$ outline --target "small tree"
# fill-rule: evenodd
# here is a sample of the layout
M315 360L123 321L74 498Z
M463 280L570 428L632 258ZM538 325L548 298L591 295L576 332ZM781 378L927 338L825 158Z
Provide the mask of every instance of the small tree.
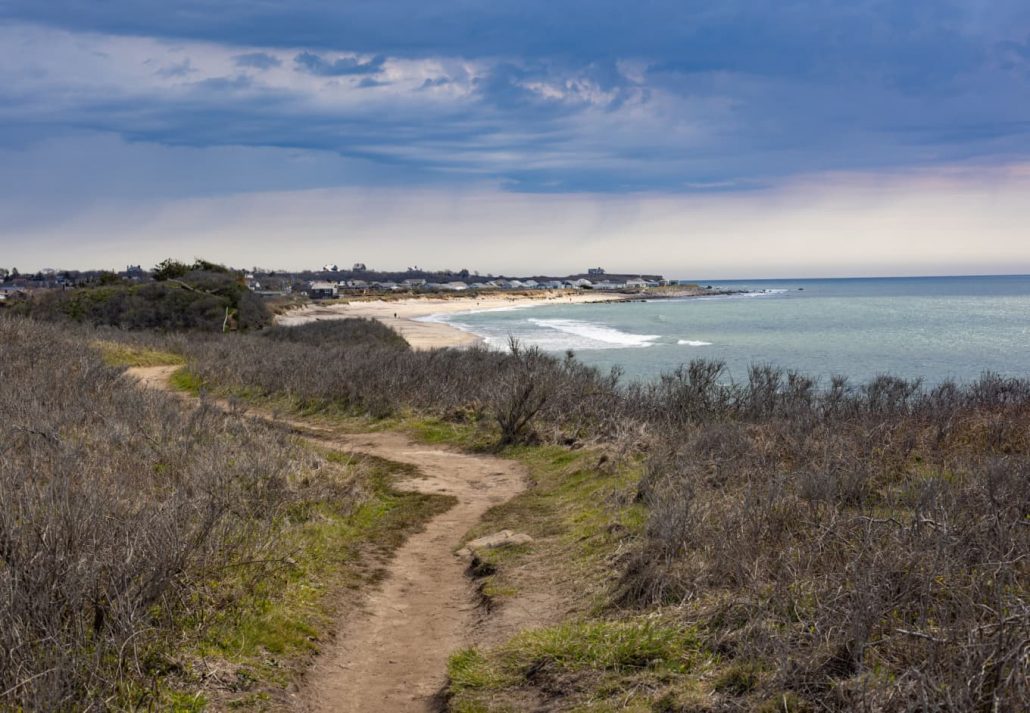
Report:
M529 435L531 422L553 395L557 385L551 360L537 347L524 348L514 337L509 337L509 349L512 354L507 367L495 384L492 397L494 415L501 432L500 446L513 445L526 441Z
M152 273L155 280L162 281L181 278L189 273L193 268L189 265L170 258L164 260L154 267Z

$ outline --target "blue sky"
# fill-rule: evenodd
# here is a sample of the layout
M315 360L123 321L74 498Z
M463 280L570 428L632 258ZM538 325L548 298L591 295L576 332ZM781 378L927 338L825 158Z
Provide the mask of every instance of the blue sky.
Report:
M1007 0L876 2L716 2L362 1L0 0L0 262L51 263L55 248L76 259L146 259L172 251L172 236L193 250L192 235L220 231L227 259L246 251L252 262L317 263L327 249L394 262L391 242L449 263L480 248L510 205L545 215L610 214L612 204L623 207L616 223L637 249L623 254L609 245L613 261L633 257L643 269L659 269L677 244L719 236L696 233L696 216L768 210L772 223L795 213L782 202L802 185L838 186L798 253L798 271L848 271L833 233L856 216L838 206L853 204L854 185L891 187L892 195L938 194L944 211L964 206L956 221L975 226L982 215L991 240L1012 247L1002 257L979 260L968 244L948 247L951 263L929 255L925 267L978 271L1030 262L1016 233L1030 142L1030 3ZM294 236L314 254L283 251L276 238L231 217L241 204L294 198L296 207L328 192L340 196L340 213L321 210L317 226L298 211ZM589 254L610 223L558 235L542 220L523 229L549 244L559 239L568 251L549 256L557 270ZM396 195L409 214L387 216L392 238L384 237L359 197ZM660 209L682 217L682 229L650 236L638 219ZM856 268L876 272L923 269L888 250ZM742 264L737 274L759 275L778 268L767 263ZM313 240L336 226L336 244ZM183 222L201 204L208 219ZM914 214L902 221L910 227L933 216ZM684 258L665 271L695 267ZM1000 207L1009 214L999 227L994 214ZM133 233L118 220L130 214ZM480 206L494 202L495 218ZM718 269L734 269L722 255ZM434 248L420 247L419 231Z

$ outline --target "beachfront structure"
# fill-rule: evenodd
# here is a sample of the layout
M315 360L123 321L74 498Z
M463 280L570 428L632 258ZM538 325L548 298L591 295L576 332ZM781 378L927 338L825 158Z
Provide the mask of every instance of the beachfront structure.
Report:
M645 280L640 278L635 279L631 279L626 281L625 286L628 288L645 288L651 285Z
M329 272L334 272L338 271L338 266L335 264L327 264L322 267L322 271Z
M571 283L572 287L581 289L582 288L592 288L593 284L589 279L581 278L576 280Z
M308 296L312 299L324 299L337 297L338 291L337 285L333 283L324 281L315 281L310 284L307 291Z
M594 268L588 268L587 274L591 276L603 276L605 273L605 269L600 267Z

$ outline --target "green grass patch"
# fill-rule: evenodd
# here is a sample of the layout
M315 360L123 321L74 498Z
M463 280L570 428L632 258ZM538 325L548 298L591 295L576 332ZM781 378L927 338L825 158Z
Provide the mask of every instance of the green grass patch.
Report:
M195 396L199 395L203 387L203 382L201 378L187 368L184 367L175 371L171 376L169 380L171 385L176 389L189 393Z
M241 705L249 709L276 708L274 692L282 692L332 628L339 602L330 593L356 589L375 581L381 572L371 554L387 555L427 521L453 505L454 497L395 491L390 485L399 474L407 474L407 468L381 459L334 454L327 460L358 469L364 498L354 509L341 512L339 503L316 501L294 503L280 521L282 561L264 569L223 573L208 586L210 600L203 610L206 620L196 622L197 637L178 653L182 659L218 663L235 671L237 694L231 695L226 705Z
M408 414L401 417L396 425L421 442L433 445L447 445L473 452L494 451L498 440L498 435L488 422L477 420L470 414L459 415L455 420L444 420L433 417L424 417Z
M124 367L176 366L185 364L185 358L178 354L144 347L140 347L104 340L96 340L90 344L99 350L105 363L111 366Z
M683 672L696 662L700 648L695 633L691 630L646 620L611 621L594 620L562 624L551 628L525 631L517 635L501 650L505 669L526 670L537 666L550 664L565 671L591 670L621 672L646 669Z
M558 446L523 446L506 449L500 455L518 460L528 467L532 486L512 500L490 509L466 538L471 539L504 529L526 532L535 538L555 540L562 549L563 566L592 571L591 576L605 574L594 566L620 541L640 531L646 517L646 509L633 498L641 471L639 464L633 461L612 469L599 468L600 453L588 448L572 450ZM518 548L501 556L531 555L534 549Z
M451 710L460 711L498 711L518 708L517 701L531 699L531 691L542 684L550 691L567 688L566 710L652 710L652 704L658 700L650 691L694 690L711 657L705 652L693 630L651 618L637 618L626 620L585 620L521 632L504 645L488 652L468 648L451 657L448 668ZM611 707L612 700L621 700L620 706Z

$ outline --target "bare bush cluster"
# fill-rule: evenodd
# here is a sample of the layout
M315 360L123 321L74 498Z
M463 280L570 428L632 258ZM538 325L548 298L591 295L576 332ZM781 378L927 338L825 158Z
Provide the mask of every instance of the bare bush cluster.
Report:
M829 710L1017 710L1030 696L1030 560L1030 382L985 375L975 383L933 385L886 376L858 385L837 377L822 386L804 375L758 365L743 383L729 381L720 362L694 361L652 382L621 384L617 371L605 376L568 356L563 360L514 344L508 354L484 350L415 352L374 339L309 341L300 334L281 343L253 335L186 344L192 369L211 384L289 397L308 404L337 404L381 416L405 408L480 418L495 425L504 444L539 438L554 442L588 439L631 447L648 458L638 497L650 508L646 529L623 566L615 598L622 606L681 605L684 615L707 630L711 645L724 656L760 672L752 684L767 693L784 691ZM741 688L737 707L746 708L756 700Z
M598 428L601 401L612 393L613 382L573 359L558 360L534 348L524 348L514 344L510 354L486 349L413 351L390 329L366 320L338 320L270 330L264 334L236 335L231 339L194 339L181 345L190 356L190 368L209 385L293 399L308 406L337 405L381 418L408 407L450 416L488 419L498 425L503 443L531 440L536 423L557 432L594 433Z
M168 396L143 392L117 370L105 366L83 340L66 338L56 327L12 319L0 320L0 707L29 710L99 709L126 704L126 697L147 689L161 641L181 628L182 617L192 616L205 584L225 568L261 558L274 546L274 528L267 527L282 509L293 446L274 432L205 407L187 413Z
M625 606L678 602L707 628L714 647L726 655L768 669L767 687L791 691L825 709L991 711L1020 709L1030 697L1030 446L1030 389L1026 382L987 375L967 387L945 384L927 391L917 383L884 377L852 390L839 378L825 391L814 390L804 380L769 369L754 369L748 385L709 388L704 380L686 373L659 387L672 390L685 412L669 417L690 422L669 434L662 448L650 456L639 494L650 510L645 534L625 568L618 595Z

